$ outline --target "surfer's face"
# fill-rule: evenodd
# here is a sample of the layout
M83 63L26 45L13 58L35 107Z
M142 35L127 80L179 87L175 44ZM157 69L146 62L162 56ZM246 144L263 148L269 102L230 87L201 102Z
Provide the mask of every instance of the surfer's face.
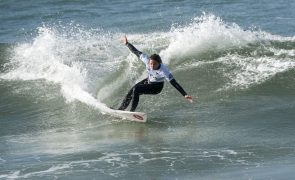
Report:
M149 62L149 67L154 70L155 70L159 69L159 65L161 65L156 61L152 59L150 59Z

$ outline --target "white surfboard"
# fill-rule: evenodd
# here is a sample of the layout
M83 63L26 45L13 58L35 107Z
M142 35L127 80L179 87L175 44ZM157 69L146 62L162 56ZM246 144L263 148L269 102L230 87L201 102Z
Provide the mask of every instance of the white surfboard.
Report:
M108 114L124 119L132 121L141 122L146 122L147 120L147 114L142 112L135 112L125 111L109 109L107 112Z

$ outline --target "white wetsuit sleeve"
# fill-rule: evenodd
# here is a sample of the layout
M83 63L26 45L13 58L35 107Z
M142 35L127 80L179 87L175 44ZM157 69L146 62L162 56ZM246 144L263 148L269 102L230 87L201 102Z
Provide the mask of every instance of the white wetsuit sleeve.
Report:
M173 75L172 74L166 65L162 64L161 63L161 68L165 76L166 80L170 82L173 78L174 79Z
M142 53L139 58L141 59L139 60L142 60L148 68L149 56L146 54Z
M185 91L177 82L170 71L169 71L168 67L162 64L161 66L164 66L160 68L164 69L163 70L165 77L171 84L173 86L184 96L188 94Z

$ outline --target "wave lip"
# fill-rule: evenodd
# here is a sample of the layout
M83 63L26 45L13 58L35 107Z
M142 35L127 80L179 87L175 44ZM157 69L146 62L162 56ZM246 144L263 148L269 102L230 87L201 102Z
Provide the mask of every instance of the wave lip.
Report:
M217 52L226 50L235 47L240 47L245 46L249 43L252 43L258 40L257 35L250 30L246 31L241 28L235 23L229 24L225 22L219 17L217 17L211 14L204 14L203 16L194 18L192 22L188 26L182 27L176 27L172 28L171 33L171 37L170 42L167 48L161 52L161 55L168 59L176 60L180 58L197 57L201 54L212 50Z

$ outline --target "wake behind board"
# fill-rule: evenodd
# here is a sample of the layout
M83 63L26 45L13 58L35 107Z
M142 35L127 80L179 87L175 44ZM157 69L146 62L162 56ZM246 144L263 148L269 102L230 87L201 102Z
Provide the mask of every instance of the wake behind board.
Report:
M132 121L141 122L145 122L147 121L147 117L146 113L141 112L137 112L123 111L119 110L109 109L107 113L114 116L124 119Z

